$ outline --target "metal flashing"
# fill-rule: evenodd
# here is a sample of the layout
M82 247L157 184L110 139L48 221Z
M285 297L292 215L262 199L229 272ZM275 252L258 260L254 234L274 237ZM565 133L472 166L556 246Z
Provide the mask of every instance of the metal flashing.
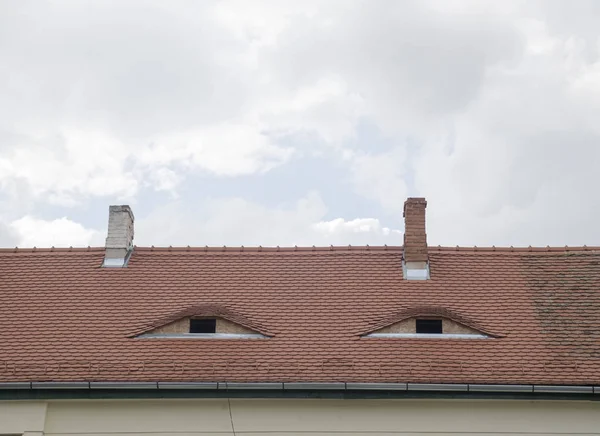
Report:
M404 391L407 390L407 383L346 383L346 389L349 390L400 390Z
M90 382L90 388L93 389L158 389L158 382Z
M0 389L31 389L31 383L29 382L4 382L0 383Z
M407 388L408 391L468 391L468 384L428 384L412 383L408 383Z
M90 389L90 382L32 382L31 387L33 389Z
M194 340L205 339L213 340L224 339L268 339L268 337L258 333L254 334L246 333L190 333L168 334L153 334L143 334L136 337L139 339L190 339Z
M347 389L345 383L316 383L309 382L305 383L283 383L283 389L288 390L341 390Z
M533 385L503 385L469 384L468 386L470 392L514 392L512 393L521 392L533 392Z
M363 336L363 337L384 338L403 338L426 339L490 339L491 337L486 335L480 334L445 334L411 333L371 333Z
M133 252L134 248L133 246L130 246L125 253L124 257L113 257L109 258L105 257L102 264L102 267L107 268L123 268L127 267L127 265Z
M403 270L403 276L405 280L413 280L417 281L421 280L428 280L430 277L429 265L428 262L403 262L402 266Z
M356 382L348 383L337 382L331 383L307 382L294 382L290 383L274 382L168 382L101 382L8 382L0 383L0 391L21 390L76 390L97 389L120 390L171 390L240 391L254 391L258 390L275 392L280 391L368 391L399 392L405 391L420 392L454 392L491 394L495 393L536 394L600 394L600 386L531 385L472 384L416 383L360 383Z
M544 385L540 386L535 384L534 386L533 392L548 393L593 393L594 391L593 386L564 386L560 385L556 386Z
M274 390L280 390L284 388L282 383L244 383L226 382L226 389L256 389L263 390L267 389Z
M211 389L215 390L219 387L217 382L157 382L158 389Z
M102 266L106 268L122 268L126 265L125 258L105 258L103 262Z

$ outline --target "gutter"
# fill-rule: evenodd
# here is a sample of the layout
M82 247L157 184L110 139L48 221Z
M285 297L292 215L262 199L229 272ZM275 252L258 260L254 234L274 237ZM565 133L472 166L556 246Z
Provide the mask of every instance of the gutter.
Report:
M98 382L6 382L0 383L0 391L6 391L76 390L118 390L127 391L134 390L138 391L173 390L212 391L268 391L272 393L288 391L304 391L315 392L326 391L349 392L373 391L386 392L429 392L468 393L561 394L600 394L600 386L562 385L500 384L433 384L411 383L330 383L250 383L228 382Z

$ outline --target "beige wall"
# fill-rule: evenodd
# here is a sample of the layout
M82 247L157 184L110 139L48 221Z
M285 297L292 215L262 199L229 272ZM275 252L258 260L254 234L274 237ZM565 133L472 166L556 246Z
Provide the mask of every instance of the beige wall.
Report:
M21 434L26 432L34 434L44 431L47 406L46 402L30 401L8 402L0 401L0 435L4 435Z
M189 436L193 435L214 436L233 435L233 427L237 436L323 436L327 435L346 436L375 435L379 436L504 435L569 435L573 434L600 435L600 403L579 401L473 400L304 400L282 399L273 400L221 399L184 399L180 400L89 400L37 402L30 401L0 402L0 434L14 434L29 431L31 435L40 435L43 430L45 435L65 436L69 435L104 436Z
M186 317L148 332L146 333L159 334L174 334L189 333L190 325L190 317ZM216 333L228 333L249 334L258 333L245 327L222 318L216 318Z
M416 333L416 318L410 318L391 325L375 331L372 333ZM446 318L442 318L442 330L444 334L480 334L482 333L456 322Z

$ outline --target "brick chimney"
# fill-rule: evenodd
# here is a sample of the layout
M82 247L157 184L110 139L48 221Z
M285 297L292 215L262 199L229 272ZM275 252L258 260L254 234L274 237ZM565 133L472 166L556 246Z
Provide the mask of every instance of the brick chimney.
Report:
M103 267L125 267L133 249L134 225L134 216L131 208L127 205L113 205L109 207L109 215L108 232L105 247L105 257Z
M407 199L404 204L405 231L404 238L403 264L404 278L413 280L417 279L424 280L429 278L428 255L426 231L425 218L425 211L427 204L425 198L417 198L413 197Z

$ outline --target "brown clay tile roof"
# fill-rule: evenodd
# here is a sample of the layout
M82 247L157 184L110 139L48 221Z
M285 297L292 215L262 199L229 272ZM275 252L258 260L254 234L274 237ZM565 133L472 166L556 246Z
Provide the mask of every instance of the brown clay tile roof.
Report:
M241 248L136 248L126 268L101 268L104 249L0 249L0 381L127 381L358 382L599 384L600 378L600 248L429 248L431 280L410 282L402 279L402 247ZM130 337L132 332L141 331L154 323L203 305L219 306L272 336L266 339L143 339ZM414 307L437 307L502 337L487 339L429 339L361 337L359 333Z

